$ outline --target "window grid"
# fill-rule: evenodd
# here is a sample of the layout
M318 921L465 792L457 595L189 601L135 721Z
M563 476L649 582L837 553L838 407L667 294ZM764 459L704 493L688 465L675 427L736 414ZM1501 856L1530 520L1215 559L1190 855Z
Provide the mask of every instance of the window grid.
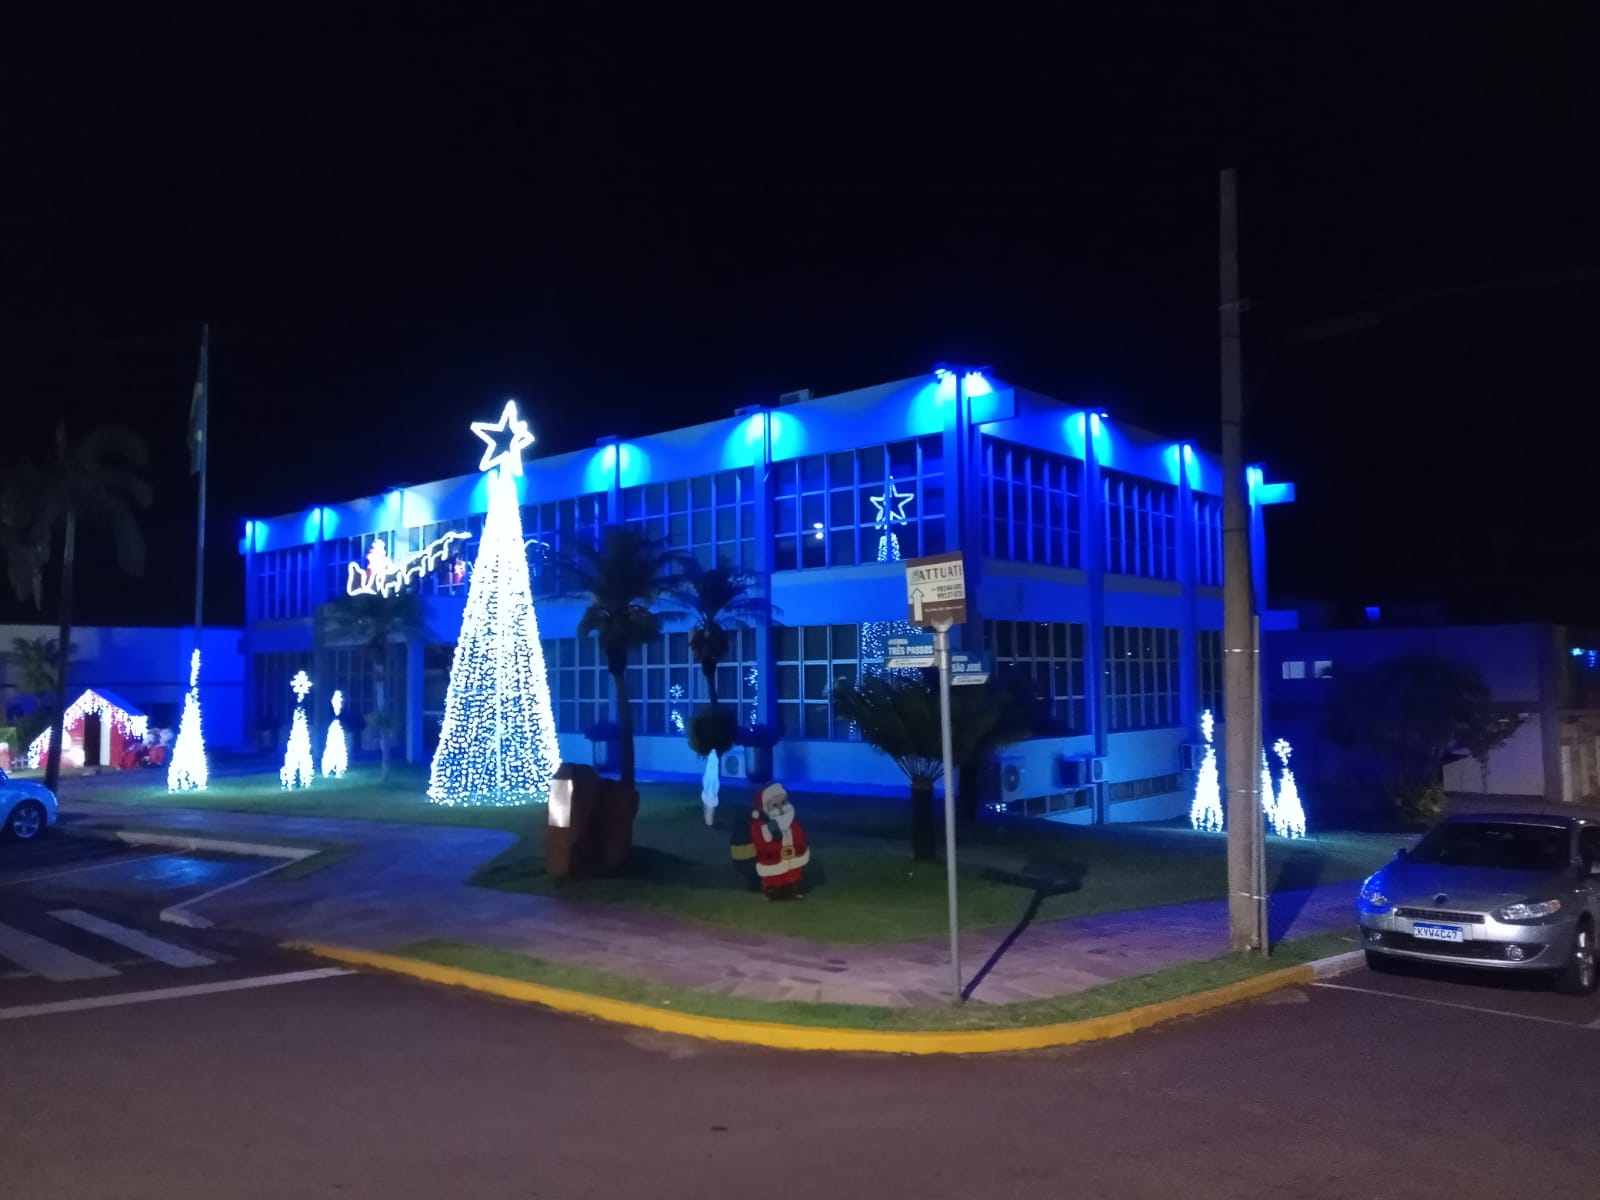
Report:
M301 545L255 555L257 616L261 620L280 620L311 616L316 603L312 595L312 567L315 545Z
M638 733L654 735L682 735L692 714L709 702L704 676L690 653L688 632L664 634L662 638L631 653L626 682ZM756 633L751 629L729 629L730 659L717 666L718 699L743 725L755 698L755 685L748 678L748 668L755 665Z
M994 654L997 668L1008 681L1026 682L1030 692L1069 733L1086 732L1084 645L1086 628L1080 624L1004 621L985 621L985 641Z
M984 444L984 475L980 489L985 552L993 557L1046 565L1076 567L1081 565L1079 531L1082 464L1077 460L987 437Z
M1196 496L1193 500L1195 565L1195 580L1198 585L1220 587L1223 583L1222 538L1222 506L1219 499L1209 496Z
M270 731L275 741L283 727L291 721L296 702L288 684L298 670L313 670L312 655L308 652L272 652L253 655L253 681L256 701L255 720L258 731Z
M1177 579L1176 487L1107 470L1102 476L1103 534L1106 553L1105 570L1110 573L1169 580Z
M915 499L906 504L907 523L892 526L904 558L943 552L945 548L945 491L941 436L936 435L880 446L807 457L774 464L775 571L876 562L883 531L877 527L878 510L870 498L884 496L887 479L892 477L899 493L913 492Z
M774 656L777 675L777 704L779 728L785 738L850 740L856 736L849 722L835 713L831 693L839 680L855 681L859 676L859 626L853 625L783 626L774 629Z
M1223 699L1223 633L1219 630L1198 630L1197 635L1199 690L1201 711L1209 710L1216 716L1220 717Z
M647 484L624 489L621 494L622 518L626 523L641 525L648 536L665 542L669 549L694 555L704 567L713 567L720 557L748 571L755 568L754 468L743 468L684 480Z
M1170 727L1178 724L1180 681L1178 654L1178 633L1177 629L1109 626L1105 629L1107 729L1113 731Z

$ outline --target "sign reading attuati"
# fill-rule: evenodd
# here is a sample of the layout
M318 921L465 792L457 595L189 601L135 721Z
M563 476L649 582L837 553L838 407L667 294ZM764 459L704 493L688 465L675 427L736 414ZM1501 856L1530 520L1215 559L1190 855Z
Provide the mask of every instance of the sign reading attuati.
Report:
M921 626L934 626L956 624L966 621L964 570L962 553L955 552L905 561L909 622Z

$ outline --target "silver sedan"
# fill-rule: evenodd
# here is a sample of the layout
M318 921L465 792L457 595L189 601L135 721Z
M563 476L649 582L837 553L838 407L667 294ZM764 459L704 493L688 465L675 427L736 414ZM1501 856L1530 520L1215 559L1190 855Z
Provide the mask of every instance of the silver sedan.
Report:
M1425 960L1492 969L1549 972L1560 992L1589 996L1600 984L1595 932L1600 926L1600 823L1583 818L1536 814L1486 814L1451 818L1434 827L1413 849L1398 851L1394 860L1363 882L1356 905L1368 964L1381 971L1398 959Z

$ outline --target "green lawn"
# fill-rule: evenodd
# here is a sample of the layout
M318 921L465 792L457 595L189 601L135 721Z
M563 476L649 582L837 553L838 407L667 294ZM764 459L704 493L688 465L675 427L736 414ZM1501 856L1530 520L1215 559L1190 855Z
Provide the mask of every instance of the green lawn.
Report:
M1074 1021L1110 1014L1205 990L1357 948L1353 930L1292 941L1276 948L1270 957L1234 955L1186 964L1052 999L1004 1005L890 1007L742 999L643 981L587 968L573 967L479 946L451 941L419 942L395 948L392 953L459 968L703 1016L804 1025L907 1031L1005 1029Z
M715 829L703 824L698 785L647 784L642 787L633 867L625 877L576 881L552 880L543 869L542 808L442 807L425 800L423 772L400 766L386 786L364 768L339 781L318 780L311 789L285 792L273 774L221 780L205 793L170 796L161 786L102 784L76 793L86 799L187 808L476 826L522 833L520 841L481 868L472 882L485 886L668 915L715 926L843 943L867 943L937 936L947 929L944 867L911 862L908 841L908 801L791 793L814 849L806 877L809 894L803 903L767 904L745 889L729 860L727 822L744 817L746 793L729 787ZM1035 824L1023 827L981 826L958 835L961 925L967 929L1008 928L1023 920L1077 916L1218 897L1225 895L1225 839L1172 825L1089 828ZM1274 891L1362 878L1390 857L1399 839L1382 835L1340 833L1295 843L1270 840L1269 879Z

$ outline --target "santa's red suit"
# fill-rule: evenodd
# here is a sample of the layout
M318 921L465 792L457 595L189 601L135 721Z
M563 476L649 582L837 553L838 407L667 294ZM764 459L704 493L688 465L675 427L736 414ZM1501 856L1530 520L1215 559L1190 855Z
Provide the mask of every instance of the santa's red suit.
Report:
M809 863L809 853L804 832L782 786L774 783L763 789L751 814L751 840L755 848L757 874L764 889L771 891L792 889L800 883L804 867Z

